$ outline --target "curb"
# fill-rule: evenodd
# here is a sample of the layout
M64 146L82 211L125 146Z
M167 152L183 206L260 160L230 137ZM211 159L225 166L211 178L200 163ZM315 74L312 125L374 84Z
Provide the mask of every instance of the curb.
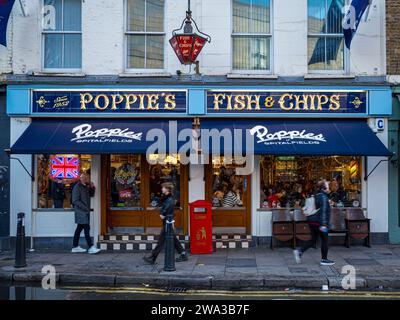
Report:
M56 275L56 283L60 285L74 285L97 286L120 287L136 285L157 288L178 288L193 289L216 290L254 290L273 289L292 288L321 289L323 285L327 285L332 289L342 289L341 281L342 277L317 277L307 276L287 277L283 276L245 277L228 277L208 276L162 275L157 274L153 275L140 273L129 275L107 274L92 274L88 275L72 273L62 273ZM356 289L400 289L400 277L388 277L366 276L363 278L357 278L356 283ZM0 272L0 282L11 283L41 283L44 274L36 272Z

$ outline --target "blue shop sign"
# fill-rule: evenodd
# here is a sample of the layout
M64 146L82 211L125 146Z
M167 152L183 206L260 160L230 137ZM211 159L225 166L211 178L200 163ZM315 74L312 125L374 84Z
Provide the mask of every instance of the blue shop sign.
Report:
M109 90L105 91L97 90L34 90L32 93L32 113L60 113L99 114L112 114L116 113L121 114L143 113L156 114L165 113L186 114L187 110L187 91L185 90L122 90Z
M233 91L208 90L207 93L207 113L212 114L261 114L270 113L293 114L349 114L365 114L367 111L367 91L266 91Z

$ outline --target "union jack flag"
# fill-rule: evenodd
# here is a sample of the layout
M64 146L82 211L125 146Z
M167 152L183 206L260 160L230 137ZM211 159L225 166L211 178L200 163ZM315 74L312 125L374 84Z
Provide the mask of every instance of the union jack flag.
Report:
M79 176L80 163L79 162L79 157L63 156L52 156L50 163L50 175L51 179L77 179Z

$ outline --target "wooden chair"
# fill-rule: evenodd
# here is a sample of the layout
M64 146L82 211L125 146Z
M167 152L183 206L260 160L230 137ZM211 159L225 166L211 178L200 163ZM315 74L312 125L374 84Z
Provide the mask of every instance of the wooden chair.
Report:
M294 231L292 215L291 216L290 210L284 209L272 209L272 231L271 244L270 246L273 251L274 245L275 240L284 241L282 242L292 241L294 238Z
M348 234L348 230L346 226L345 217L345 215L342 208L331 208L330 225L331 229L330 227L329 233L334 234L344 234L345 236L345 244L344 244L347 248L349 247Z
M307 222L307 218L303 213L302 209L295 209L293 213L294 235L295 233L294 240L294 247L296 247L296 244L297 240L307 241L311 241L312 237L309 225Z
M370 219L366 218L364 215L363 209L359 208L347 208L345 215L345 220L347 231L348 229L347 241L350 246L350 239L364 239L364 245L371 248L370 241Z

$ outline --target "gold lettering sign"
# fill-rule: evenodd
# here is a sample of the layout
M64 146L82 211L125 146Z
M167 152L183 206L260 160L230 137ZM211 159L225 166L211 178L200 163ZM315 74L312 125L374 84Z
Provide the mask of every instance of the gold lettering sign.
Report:
M92 103L96 109L101 111L122 109L127 110L131 110L135 109L144 111L149 110L166 110L170 111L175 109L177 107L176 96L174 93L163 93L159 94L151 93L147 94L143 93L136 94L132 93L110 94L102 93L94 94L87 92L83 93L80 93L80 110L87 110Z
M331 112L340 113L365 113L367 101L365 91L343 92L328 91L326 92L313 92L309 91L303 92L261 92L231 91L221 92L212 90L208 93L207 108L209 113L237 112L246 113L256 112L297 113L327 113Z

